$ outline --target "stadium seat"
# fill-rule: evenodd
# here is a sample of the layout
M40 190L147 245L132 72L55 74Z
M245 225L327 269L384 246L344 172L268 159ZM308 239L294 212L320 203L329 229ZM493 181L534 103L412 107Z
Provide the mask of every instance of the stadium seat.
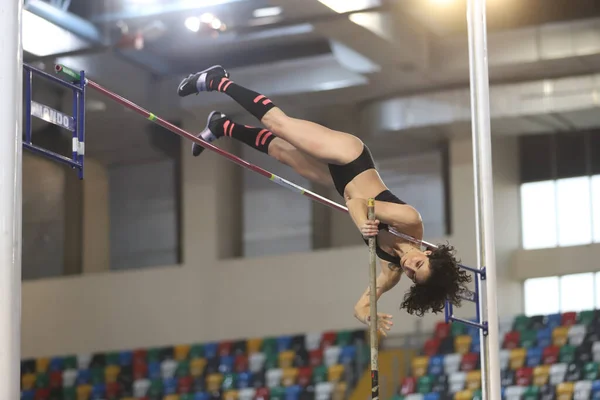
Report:
M447 393L448 389L448 376L444 374L440 375L438 375L434 376L434 380L431 391L437 393L443 394Z
M549 382L550 366L548 365L542 365L535 367L533 370L533 384L537 386L541 386L545 385Z
M177 378L177 389L178 393L183 394L191 393L193 388L193 379L192 377L188 375L189 376L182 376Z
M566 344L568 339L568 335L569 327L565 326L561 326L554 328L552 332L552 342L554 346L556 346L560 347Z
M167 359L167 360L162 361L160 368L161 368L161 375L163 379L170 378L174 377L175 373L178 363L174 360ZM108 373L108 369L112 367L107 367L107 375Z
M232 350L231 348L232 354L236 357L242 355L246 355L247 353L247 341L245 340L239 340L234 342L233 341Z
M61 388L62 386L62 371L58 370L54 371L51 371L49 375L50 379L50 387L53 388Z
M411 377L407 377L403 378L400 389L400 393L403 397L409 394L415 393L417 389L417 378L410 376Z
M179 345L174 347L174 357L176 361L182 361L187 359L189 355L191 347L190 345Z
M92 386L92 392L90 398L93 400L98 400L105 399L106 397L106 385L104 384L97 384ZM136 396L135 392L132 392L133 396L140 398L145 396L145 392L140 396ZM60 394L58 397L60 400Z
M277 387L270 388L270 392L269 397L272 400L285 400L285 388L279 386Z
M549 380L550 384L555 385L556 385L563 382L566 373L567 367L567 365L563 363L558 363L550 366L550 376Z
M473 391L481 388L481 378L482 378L480 370L473 370L475 371L471 371L466 374L466 388L469 390Z
M315 385L315 400L329 400L333 391L334 388L333 383L329 382L320 382Z
M555 400L556 398L556 393L555 386L550 384L546 384L546 385L540 387L540 393L539 400Z
M470 371L475 370L479 368L480 355L476 353L470 353L463 355L461 362L460 369L462 371Z
M118 362L120 367L131 366L133 363L133 352L131 351L122 351L118 353Z
M450 332L451 336L456 337L458 336L467 334L467 332L466 325L459 323L454 323L450 324Z
M298 368L310 366L309 353L304 349L302 349L297 351L296 352L294 357L293 366ZM354 356L352 356L350 360L354 360ZM340 356L342 357L345 355L343 354ZM354 351L355 351L354 347L352 347ZM341 353L344 353L343 349Z
M464 390L466 381L466 372L456 372L449 375L448 380L449 388L449 392L453 394L458 392Z
M434 336L434 337L439 339L442 340L448 337L450 333L450 324L448 324L444 322L438 322L435 327Z
M460 354L465 354L469 352L471 347L472 338L468 335L460 335L455 337L454 342L454 347L456 352Z
M75 369L68 369L64 370L62 375L63 387L73 387L78 374L78 371ZM34 374L34 378L35 380L35 376Z
M404 400L424 400L424 395L419 393L413 393L415 394L411 394L407 396L406 396Z
M264 368L267 369L278 368L279 364L279 360L278 353L276 352L266 352L265 354L266 356Z
M562 314L561 319L561 325L566 326L570 326L576 324L577 320L577 313L575 312L566 312Z
M21 364L21 373L22 375L27 374L35 374L36 370L36 364L34 359L28 359L26 360L22 360L20 366ZM63 367L66 368L68 367Z
M588 310L584 311L581 311L578 316L577 321L577 323L586 326L590 325L596 318L596 314L595 310Z
M515 382L515 371L508 369L502 369L501 372L501 383L502 387L507 387L513 385Z
M345 369L343 365L339 364L338 364L328 367L328 381L333 382L339 382L343 380L344 376Z
M258 371L260 372L252 373L251 379L252 377L252 386L256 388L262 387L266 387L266 371Z
M32 373L25 373L21 378L21 383L23 390L29 390L34 388L37 379L36 374ZM74 383L75 379L73 379ZM77 373L77 371L74 372ZM68 385L71 386L73 385Z
M436 338L432 338L428 340L425 343L423 350L423 354L431 357L437 354L440 344L440 340ZM455 324L458 325L460 324Z
M77 369L81 370L88 369L90 368L91 360L92 360L92 356L93 355L85 353L87 354L78 354L76 357Z
M430 356L429 361L428 369L427 373L431 375L438 375L443 373L444 371L444 356L438 355L434 356Z
M249 367L251 372L258 372L262 370L264 366L266 359L266 355L263 353L252 353L249 358Z
M541 364L542 356L542 349L538 347L532 347L527 349L526 362L526 366L529 367L534 367Z
M321 338L322 334L320 332L318 333L312 332L314 333L309 333L305 335L305 346L306 350L310 351L319 349L320 348Z
M547 364L547 365L556 363L558 361L559 351L559 347L553 345L545 348L544 349L542 355L542 360L543 364Z
M520 347L525 348L529 348L535 346L537 341L537 332L533 330L525 330L520 332Z
M531 319L528 317L524 315L520 315L516 316L513 322L512 329L513 331L517 331L521 332L530 329L531 325Z
M526 390L525 387L519 386L510 386L505 389L505 400L521 400L521 398Z
M106 383L104 367L98 366L96 366L91 368L91 384ZM160 379L160 369L158 363L155 363L156 369L156 377ZM150 371L148 371L148 375L150 375Z
M564 363L571 363L575 361L575 347L571 345L565 345L560 348L559 353L559 362Z
M526 387L524 392L521 398L523 400L538 400L539 398L539 388L536 386L529 386L527 387Z
M219 357L230 356L232 355L232 351L233 343L232 341L222 341L218 343L217 354Z
M425 356L419 356L412 359L412 373L414 376L418 378L426 374L428 369L429 357Z
M238 373L246 371L249 369L249 361L247 356L243 354L239 354L235 356L234 363L234 369L233 367L234 372Z
M328 332L324 332L321 337L321 339L320 348L323 349L327 348L327 347L335 345L336 341L337 333L335 332L330 331Z
M574 392L574 383L572 382L562 382L557 385L556 388L557 400L572 400L572 399Z
M171 377L163 379L163 389L165 394L173 394L177 393L177 380L174 378Z
M204 357L208 359L213 359L217 357L218 355L218 348L219 344L214 342L210 342L212 343L208 343L204 344Z
M519 346L520 338L520 333L517 331L510 331L505 334L502 347L505 349L513 349L518 347Z
M447 375L459 371L460 366L462 357L460 354L456 353L452 353L444 356L444 373Z
M440 400L440 393L429 393L424 395L423 400ZM457 325L459 324L454 324Z
M586 326L581 324L576 324L571 326L568 332L568 343L573 346L577 347L582 343L585 337L586 333Z
M523 367L515 371L515 381L516 385L521 386L528 386L532 383L533 373L533 368L527 367Z
M430 392L432 388L434 378L429 375L425 375L419 378L418 379L417 384L417 388L416 390L418 393L425 394Z
M227 355L219 357L219 364L218 371L223 374L233 372L234 366L234 357L229 355Z
M148 392L149 389L151 384L150 380L146 379L138 379L140 380L135 380L133 384L133 393L134 397L141 398L145 397Z
M253 400L256 394L256 388L252 388L248 387L250 388L244 388L239 390L238 393L238 399L241 400Z
M312 370L312 379L313 383L327 382L328 381L327 376L327 367L323 365L319 365L321 366L314 367Z
M312 368L308 367L303 367L298 369L298 373L297 380L298 384L302 386L303 387L310 385L312 377Z
M440 345L438 349L438 353L443 355L450 354L455 352L454 345L454 339L452 336L448 336L440 341Z
M349 364L353 362L355 360L356 356L356 346L352 345L347 345L343 347L342 346L341 352L339 358L339 363L344 364Z
M316 350L312 350L309 352L309 356L310 366L315 367L321 365L323 362L323 353L321 349L314 349Z
M593 343L589 342L585 342L585 338L581 345L576 348L575 353L575 358L576 362L583 364L592 361L593 357L592 351L592 347Z
M592 397L593 399L597 399L600 398L600 380L594 380L592 383Z
M206 382L207 390L210 392L214 392L219 390L220 389L224 379L222 374L216 373L212 374L209 374L206 378Z
M142 379L147 377L148 375L148 365L144 363L140 362L135 362L133 368L133 375L134 379Z
M509 368L510 354L510 350L504 349L500 349L499 354L499 361L500 367L503 371L504 370Z
M599 362L600 364L600 341L595 341L592 346L593 360L595 362Z
M582 370L582 365L577 363L568 363L567 368L565 376L565 381L575 382L581 379L583 371Z
M592 380L583 380L575 382L574 387L574 393L573 400L587 400L590 398L592 387Z
M285 387L285 400L295 400L299 399L302 389L299 385L294 385L292 386Z
M190 374L195 377L203 375L206 366L207 360L203 358L195 358L191 360L190 365Z
M583 372L583 379L592 381L598 379L598 376L599 364L595 362L589 362L584 365Z
M223 400L238 400L239 398L239 394L237 390L225 390L223 394Z
M530 317L530 318L531 323L530 328L534 330L538 330L544 328L545 326L545 316L541 315L540 315Z
M537 331L537 346L541 348L549 347L552 343L552 329L548 327L544 327Z
M545 325L552 330L557 327L561 325L562 315L558 313L554 314L551 314L546 316L545 321Z
M247 353L250 355L255 353L260 352L262 345L262 338L251 338L246 341L246 343Z
M282 352L287 351L291 349L291 345L292 337L290 336L285 335L283 336L276 337L277 349L278 352Z
M237 388L240 389L248 388L253 386L253 375L252 373L248 371L244 371L244 372L237 373Z
M299 372L297 368L290 367L288 368L283 368L282 371L282 386L286 387L296 385Z
M271 389L275 387L277 387L281 385L282 376L283 374L283 370L281 369L277 368L275 369L270 369L266 371L266 386L270 388Z
M263 400L267 400L269 399L270 391L267 387L259 387L256 389L255 398L257 400L261 399Z
M323 353L324 355L324 361L325 365L329 367L338 363L339 361L339 357L341 352L341 348L338 346L333 345L326 348L325 349Z
M468 390L462 390L458 392L456 392L454 396L454 400L472 400L473 398L473 393L472 391L467 389Z
M524 366L525 364L526 353L526 349L520 348L516 348L512 350L511 349L510 356L509 366L511 370L516 370Z

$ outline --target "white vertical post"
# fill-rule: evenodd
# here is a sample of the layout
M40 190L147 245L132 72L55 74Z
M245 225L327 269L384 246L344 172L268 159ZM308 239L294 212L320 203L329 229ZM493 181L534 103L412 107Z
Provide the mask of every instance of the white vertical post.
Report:
M21 174L22 140L22 51L21 33L23 0L1 0L0 5L0 220L0 399L20 399L20 341L21 309Z
M477 240L478 266L486 268L486 280L480 283L479 307L482 320L488 322L488 336L480 334L482 343L481 360L483 400L501 400L499 352L499 336L494 238L493 189L489 97L486 21L486 0L468 0L467 13L469 48L473 149Z

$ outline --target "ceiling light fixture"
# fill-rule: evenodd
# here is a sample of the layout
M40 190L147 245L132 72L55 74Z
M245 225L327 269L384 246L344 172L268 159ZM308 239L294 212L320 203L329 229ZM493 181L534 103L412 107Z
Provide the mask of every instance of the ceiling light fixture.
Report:
M281 15L283 11L281 7L273 6L275 7L268 7L256 9L253 12L253 16L256 18L260 18L273 17Z
M193 32L198 32L200 29L201 24L201 20L197 17L188 17L185 21L184 26L188 29Z

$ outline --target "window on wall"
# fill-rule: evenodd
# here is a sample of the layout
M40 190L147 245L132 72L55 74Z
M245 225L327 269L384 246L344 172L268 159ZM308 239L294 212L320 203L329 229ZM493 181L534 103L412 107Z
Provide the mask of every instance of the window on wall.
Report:
M525 314L529 316L568 312L572 311L577 312L596 308L600 308L600 272L595 273L584 273L561 276L527 279L524 284L525 304Z

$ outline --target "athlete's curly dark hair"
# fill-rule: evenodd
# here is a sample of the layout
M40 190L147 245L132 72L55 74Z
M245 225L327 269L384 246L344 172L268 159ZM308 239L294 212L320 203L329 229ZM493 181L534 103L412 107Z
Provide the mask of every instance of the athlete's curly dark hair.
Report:
M431 273L426 282L418 284L414 284L405 295L401 307L405 309L410 314L421 316L430 311L436 314L443 311L446 299L456 306L459 306L461 302L459 295L462 290L466 289L466 284L472 280L470 275L458 266L459 261L455 258L455 251L453 247L449 245L441 245L428 256L430 263L430 269Z

